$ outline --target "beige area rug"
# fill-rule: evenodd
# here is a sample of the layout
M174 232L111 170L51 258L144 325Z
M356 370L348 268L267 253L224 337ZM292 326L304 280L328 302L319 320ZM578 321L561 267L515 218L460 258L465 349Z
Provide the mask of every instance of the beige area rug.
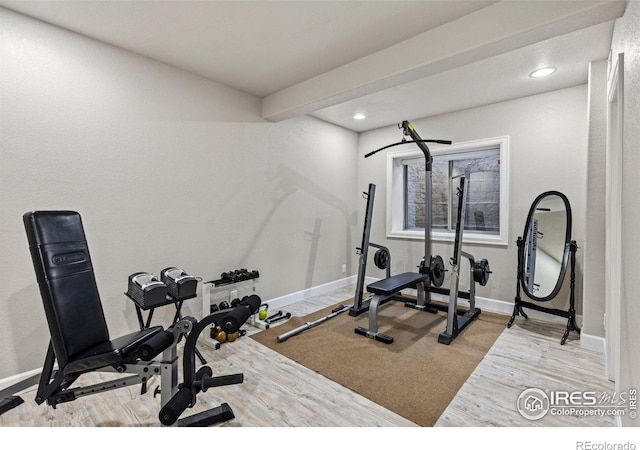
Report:
M483 311L476 320L466 327L449 346L437 342L438 335L446 328L446 316L444 312L434 314L407 308L400 302L391 302L380 308L378 318L379 331L394 337L394 342L388 345L354 333L355 326L368 327L368 313L353 317L345 312L282 342L277 342L277 337L285 332L329 314L334 306L303 317L294 317L283 324L250 336L262 344L422 426L433 426L464 383L505 328L509 317ZM353 301L341 303L351 305Z

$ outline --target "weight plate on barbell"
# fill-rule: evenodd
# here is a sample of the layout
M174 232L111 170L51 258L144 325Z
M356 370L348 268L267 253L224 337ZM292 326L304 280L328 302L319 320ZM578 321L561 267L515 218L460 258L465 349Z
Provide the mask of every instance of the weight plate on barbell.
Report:
M430 262L429 273L431 282L433 286L438 287L442 286L445 276L446 269L442 258L438 255L434 256L431 256Z

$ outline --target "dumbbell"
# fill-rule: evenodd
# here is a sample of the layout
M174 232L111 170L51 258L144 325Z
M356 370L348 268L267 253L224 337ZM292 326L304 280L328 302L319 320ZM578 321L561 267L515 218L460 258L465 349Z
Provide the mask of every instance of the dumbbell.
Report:
M259 278L259 272L256 270L252 270L254 271L249 272L248 277L248 279L252 279Z
M243 268L235 271L235 273L239 281L243 281L247 279L248 272L247 269Z
M247 269L237 269L233 271L233 276L236 282L237 281L244 281L246 278L247 272L248 274Z
M233 271L228 271L230 272L223 272L221 275L221 279L232 283L237 282L238 280L237 274Z
M233 342L238 338L245 335L246 334L246 330L239 330L235 332L228 335L227 336L227 342Z
M216 335L215 338L220 344L227 342L228 335L227 334L227 333L221 330L218 330Z
M246 335L246 330L238 330L232 333L228 334L223 331L219 329L215 329L215 338L212 330L212 338L221 343L229 342L233 342L240 337Z

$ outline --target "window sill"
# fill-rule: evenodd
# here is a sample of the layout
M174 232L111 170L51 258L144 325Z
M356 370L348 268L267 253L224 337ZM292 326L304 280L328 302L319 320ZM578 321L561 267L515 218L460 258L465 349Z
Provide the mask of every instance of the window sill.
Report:
M508 247L508 242L506 237L498 235L489 235L465 231L463 237L463 244L468 244L485 245L499 247ZM395 230L387 233L387 237L391 239L403 239L424 241L424 231L404 230ZM454 242L455 234L451 232L446 232L432 231L432 242L437 242L450 243Z

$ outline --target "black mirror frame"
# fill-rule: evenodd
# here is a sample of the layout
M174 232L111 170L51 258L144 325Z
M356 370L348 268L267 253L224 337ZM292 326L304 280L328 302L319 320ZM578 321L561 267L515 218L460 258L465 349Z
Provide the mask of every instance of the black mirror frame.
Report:
M529 211L522 236L525 240L528 234L532 218L536 211L536 207L544 198L555 195L561 198L564 204L567 218L565 234L565 245L558 279L554 288L550 294L544 297L538 297L531 293L524 278L524 247L518 258L518 264L522 266L518 272L519 280L527 297L539 302L544 302L549 301L556 297L562 287L567 270L571 245L572 219L572 213L570 204L568 198L563 193L556 191L548 191L539 195L533 202Z
M565 195L557 191L547 191L538 196L533 202L528 215L524 231L524 237L520 236L517 241L518 248L517 277L516 293L513 313L506 327L510 329L518 315L529 319L524 309L527 308L562 317L567 318L567 324L560 342L561 346L565 344L570 332L575 331L580 334L581 330L576 321L575 296L575 276L576 254L578 247L576 241L570 240L571 234L571 210L569 202ZM525 241L531 220L536 207L541 199L552 194L558 195L563 199L567 212L567 227L562 267L556 286L551 294L543 298L539 298L530 295L526 290L523 273ZM539 302L547 301L557 296L565 277L567 269L567 262L570 258L570 297L568 311L545 307L535 303L523 301L521 297L521 290L525 290L525 294L530 298Z

